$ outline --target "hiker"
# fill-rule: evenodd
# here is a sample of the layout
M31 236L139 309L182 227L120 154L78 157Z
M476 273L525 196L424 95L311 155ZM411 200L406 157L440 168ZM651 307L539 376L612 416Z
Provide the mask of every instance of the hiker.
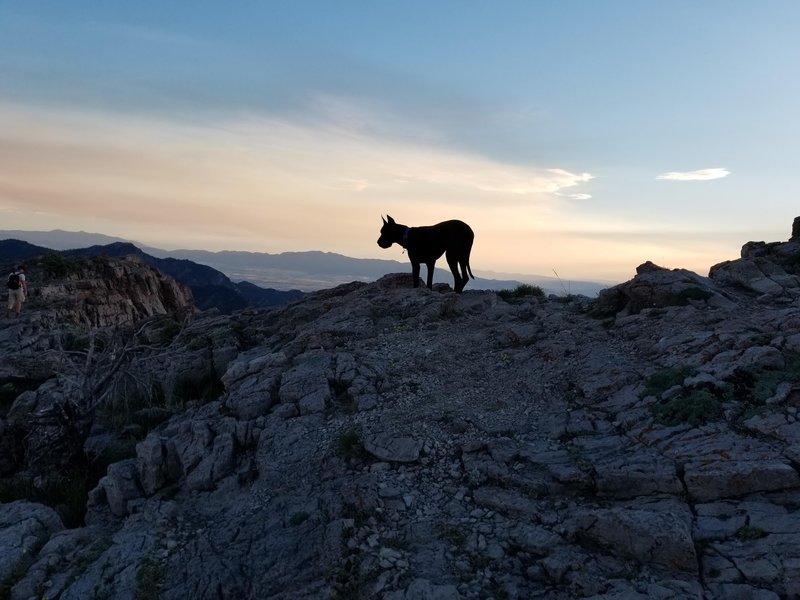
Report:
M19 316L22 308L22 303L25 301L27 293L27 285L25 277L25 265L23 264L18 266L8 277L7 285L8 289L8 300L6 316L11 317L12 310L15 311L16 316Z

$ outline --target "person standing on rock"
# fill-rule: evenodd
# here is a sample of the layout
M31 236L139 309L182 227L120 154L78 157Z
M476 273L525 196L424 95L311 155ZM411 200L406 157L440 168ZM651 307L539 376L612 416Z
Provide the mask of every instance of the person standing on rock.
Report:
M8 299L6 316L10 318L13 310L18 318L22 308L22 303L25 301L27 293L27 284L25 276L25 265L19 265L8 277L7 288L8 286Z

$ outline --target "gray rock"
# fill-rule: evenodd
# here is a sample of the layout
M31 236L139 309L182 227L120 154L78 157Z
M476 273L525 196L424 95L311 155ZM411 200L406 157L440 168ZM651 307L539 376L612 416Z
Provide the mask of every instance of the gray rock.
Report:
M405 592L396 592L384 594L384 600L459 600L461 597L455 585L450 584L442 585L436 585L425 579L416 579L406 588Z
M712 266L709 274L710 278L720 285L731 287L738 286L756 293L777 296L783 295L785 287L778 282L787 279L787 273L761 258L754 259L741 259L734 261L728 261ZM792 281L786 281L790 286Z
M782 353L777 349L771 346L754 346L746 349L739 361L739 366L748 367L757 367L771 369L781 369L785 367L785 362Z
M329 382L333 375L331 368L331 356L327 352L313 351L297 357L298 364L282 374L279 392L280 403L296 403L301 414L308 414L321 412L332 399Z
M229 433L222 433L214 438L213 446L210 453L202 459L198 465L188 474L186 481L188 488L195 490L209 490L214 488L215 483L234 472L236 467L236 447L233 435Z
M562 543L561 537L542 527L520 522L512 531L509 538L524 551L535 556L545 556L551 552L558 544Z
M182 469L174 442L169 439L165 439L156 433L151 433L147 438L136 446L138 477L145 495L151 495L169 482L177 480L182 474Z
M138 478L135 459L128 459L108 466L107 475L99 481L98 486L103 489L106 501L112 513L116 516L121 517L128 514L128 501L141 497L143 493Z
M57 513L52 509L40 504L21 500L5 504L0 504L0 581L6 581L24 562L29 561L50 538L64 527Z
M697 500L702 502L726 498L743 496L751 493L795 488L800 485L797 471L787 463L776 459L760 461L723 461L690 463L685 466L684 482L690 495Z
M713 584L709 587L715 598L723 598L727 600L779 600L780 596L772 591L745 584L732 583L717 585Z
M691 515L687 507L682 513L660 512L630 508L615 507L608 509L596 509L578 512L566 525L570 535L586 539L605 547L614 554L639 561L645 564L693 573L697 571L698 566L695 548L691 535Z
M365 436L364 441L364 448L379 460L389 462L410 463L418 460L423 445L422 441L410 437L398 436L385 432L378 433Z

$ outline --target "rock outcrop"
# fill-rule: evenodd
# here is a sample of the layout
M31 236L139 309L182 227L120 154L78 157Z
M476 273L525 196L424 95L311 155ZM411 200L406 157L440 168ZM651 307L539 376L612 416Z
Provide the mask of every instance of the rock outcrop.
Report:
M29 277L30 285L29 309L42 308L45 314L77 324L90 327L106 327L135 322L156 315L171 315L181 318L193 312L194 308L191 292L188 287L143 262L136 255L123 258L95 257L87 259L62 259L55 272L48 273L46 268L34 269Z
M703 306L733 307L736 301L710 278L702 277L685 269L666 269L648 261L636 268L637 275L631 281L601 291L593 309L595 316L612 316L624 310L628 313L637 313L646 308L661 308L671 306L684 306L688 305Z
M800 238L797 233L800 228L800 216L793 222L792 237L786 242L748 242L742 247L741 258L717 264L710 268L709 277L721 285L741 290L759 297L763 300L779 300L790 302L797 299L800 294Z
M288 306L222 315L201 314L137 367L137 376L165 383L171 360L195 375L205 364L215 376L192 388L189 401L169 405L170 420L134 431L135 451L110 465L89 495L85 522L65 529L38 504L0 505L0 542L28 526L35 541L24 564L14 559L3 580L10 598L380 598L384 600L451 598L795 598L800 596L800 318L788 246L781 243L760 256L759 271L783 290L765 291L765 285L642 264L635 278L596 299L526 297L509 304L492 292L469 290L462 294L411 288L407 275L391 275L371 284L355 283L316 293ZM35 408L23 402L63 393L66 383L54 378L15 399L14 414ZM739 261L754 261L755 246ZM90 441L104 435L96 423Z

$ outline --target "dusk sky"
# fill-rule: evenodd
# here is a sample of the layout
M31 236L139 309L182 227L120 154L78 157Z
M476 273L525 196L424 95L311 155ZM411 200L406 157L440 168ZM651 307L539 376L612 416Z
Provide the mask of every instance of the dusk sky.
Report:
M265 251L323 250L359 257L406 259L398 246L382 251L376 244L382 214L413 227L459 217L476 231L471 263L476 276L493 271L618 282L630 279L645 260L706 275L711 264L736 258L747 240L785 241L800 210L800 3L793 1L433 1L168 1L0 1L0 229L88 231L123 237L163 248Z

